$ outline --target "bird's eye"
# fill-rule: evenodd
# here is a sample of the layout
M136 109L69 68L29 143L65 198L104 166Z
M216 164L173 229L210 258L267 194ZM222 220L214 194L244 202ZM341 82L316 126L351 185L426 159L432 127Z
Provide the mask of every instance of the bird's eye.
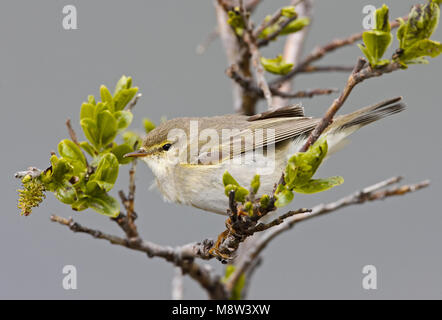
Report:
M168 144L164 144L162 147L162 148L164 151L168 151L170 149L171 145L170 143L166 143Z

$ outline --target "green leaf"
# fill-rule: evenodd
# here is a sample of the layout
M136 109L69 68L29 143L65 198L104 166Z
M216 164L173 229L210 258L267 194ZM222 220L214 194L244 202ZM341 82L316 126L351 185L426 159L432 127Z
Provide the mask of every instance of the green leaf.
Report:
M127 89L131 87L132 79L131 77L126 77L128 76L123 75L119 80L116 85L114 92L114 97L120 91L124 89Z
M303 193L310 194L325 191L333 187L340 185L344 182L343 178L339 176L334 176L336 177L331 177L323 179L312 179L307 183L301 186L295 186L294 191L295 191L299 193Z
M362 45L358 45L361 50L367 58L369 62L372 67L381 67L390 62L387 60L381 60L381 59L390 45L392 41L392 35L390 31L391 29L389 21L389 9L385 4L381 8L377 9L375 14L376 20L376 26L373 30L364 32L362 36L365 47Z
M71 208L75 211L81 211L87 209L89 207L88 202L88 198L86 197L79 199L73 203L72 202Z
M244 205L244 211L248 213L251 217L253 214L253 205L251 201L247 201Z
M127 128L131 123L133 119L133 115L132 112L128 111L118 111L114 113L114 117L116 118L117 124L118 132L120 132Z
M424 5L415 5L410 12L408 21L406 22L400 19L401 26L398 30L397 35L400 44L400 48L404 50L411 47L420 40L429 39L435 30L437 28L440 16L440 9L437 3L431 2Z
M310 19L307 17L302 17L295 20L290 23L285 27L281 30L280 35L286 35L297 32L301 30L310 24Z
M142 140L140 136L136 133L131 131L125 131L122 136L125 143L127 144L134 149L141 145L142 144Z
M228 171L224 171L226 172L223 174L223 184L226 188L227 185L232 185L239 186L238 182L232 177Z
M275 206L278 208L284 207L292 201L294 197L294 195L292 191L285 188L280 192L276 194L276 196L277 199L275 203Z
M100 145L101 146L106 146L112 142L117 134L117 121L113 115L108 111L106 110L101 112L97 116L97 127Z
M118 92L114 97L114 99L115 111L119 111L124 109L129 102L134 98L138 91L138 87L134 87L134 88L123 89Z
M238 186L236 191L235 194L235 200L239 202L244 203L249 192L248 190L242 187Z
M86 160L81 150L73 141L66 139L61 141L58 145L58 151L61 156L68 159L78 161L84 165L85 168L86 166Z
M95 106L96 104L95 97L93 95L89 95L88 98L88 103L89 103Z
M111 111L114 112L114 104L112 96L110 92L106 86L103 85L100 87L100 91L101 99L103 103L107 103L110 108Z
M81 142L80 143L80 147L90 155L90 156L94 157L98 154L97 153L94 147L87 142L85 141Z
M288 6L281 8L281 15L288 18L291 18L297 15L296 11L294 6Z
M288 188L291 189L298 185L302 185L308 182L312 177L327 154L328 148L326 137L324 136L318 140L305 152L301 152L296 154L289 159L286 169L286 173L290 171L289 175L286 174L285 181Z
M93 197L88 197L86 202L88 206L96 211L101 214L107 216L114 218L118 216L120 212L120 206L118 201L114 198L104 193Z
M270 202L270 198L269 195L265 194L261 196L260 202L260 206L265 209L267 208Z
M258 191L260 187L260 174L259 176L258 174L254 176L251 182L251 189L254 195L255 194L258 192Z
M153 130L156 126L155 125L150 119L146 118L143 119L143 123L144 129L146 134Z
M365 47L359 44L359 47L369 61L371 66L374 67L379 66L379 62L390 45L392 41L392 36L390 32L386 32L374 30L370 31L363 32L363 40ZM384 61L381 62L384 64Z
M125 158L124 159L124 155L133 151L133 148L127 144L122 144L120 145L114 146L111 150L111 152L115 155L118 160L119 163L121 164L125 164L129 163L134 159L129 157Z
M68 204L72 204L76 201L77 195L76 190L67 183L65 183L65 186L59 188L55 191L55 195L57 199L63 203Z
M241 300L242 296L242 291L245 285L246 279L244 274L241 274L233 289L232 290L231 295L229 299L232 300ZM225 276L223 277L222 282L226 283L231 275L232 275L236 268L234 265L227 265L226 268L225 272Z
M87 118L92 119L94 118L95 105L90 103L83 103L81 107L80 116L80 120Z
M228 198L231 191L233 191L235 192L235 201L237 201L243 203L245 202L246 198L246 197L249 193L250 192L246 189L238 185L230 184L229 184L225 186L225 194Z
M421 61L427 61L425 60L419 59L425 57L430 57L434 58L441 54L442 50L442 43L438 42L427 39L416 42L410 48L406 49L400 57L401 61L405 63L426 63Z
M386 32L390 32L391 29L389 21L389 7L384 4L382 7L377 9L375 14L376 20L376 30Z
M227 22L232 28L238 36L242 36L245 25L244 26L244 21L240 14L239 9L235 8L235 10L232 10L228 12L228 18Z
M80 120L80 124L86 137L96 149L100 149L99 135L96 122L94 120L87 118Z
M51 168L42 179L42 181L45 185L49 191L54 191L61 187L65 187L65 182L71 178L73 174L74 169L67 160L62 158L58 159L54 154L50 159L51 163Z
M293 69L293 65L292 63L288 63L283 60L282 55L280 55L274 59L269 59L262 57L261 58L261 63L266 71L270 72L271 73L280 75L284 75L288 73Z
M118 176L119 167L119 163L117 157L112 153L105 153L101 158L98 164L96 171L90 176L88 184L88 189L92 194L94 189L94 183L96 183L99 187L105 191L110 191L113 187Z
M95 108L94 113L94 119L96 120L97 117L99 113L106 110L111 112L111 113L115 112L109 108L109 104L108 103L98 102Z

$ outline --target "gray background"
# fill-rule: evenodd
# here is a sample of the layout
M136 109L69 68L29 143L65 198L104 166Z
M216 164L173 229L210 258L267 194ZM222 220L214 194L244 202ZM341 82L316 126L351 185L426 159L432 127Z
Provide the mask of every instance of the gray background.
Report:
M1 160L1 177L2 217L0 225L0 298L56 298L60 299L97 298L170 298L170 284L173 273L172 266L159 259L147 259L144 255L72 232L49 221L49 215L73 216L83 224L121 235L120 230L106 218L92 211L76 214L49 194L47 200L29 217L20 217L16 205L18 181L13 178L14 172L32 165L42 168L48 167L49 153L66 136L65 119L71 117L78 131L79 106L90 93L96 94L102 82L112 88L122 74L131 75L144 96L136 107L133 128L141 130L141 117L148 116L158 123L161 117L214 115L232 112L231 81L223 74L227 65L221 44L217 40L202 57L195 54L195 48L215 26L215 17L212 1L134 1L8 1L0 2L0 88L2 153ZM264 262L251 285L250 298L358 298L442 298L442 260L440 250L442 219L440 208L441 173L440 122L440 74L442 62L440 58L431 61L431 65L413 66L407 70L365 82L356 88L343 109L347 112L392 96L403 95L409 107L405 112L370 126L353 136L351 145L327 161L321 168L318 176L343 175L346 181L343 186L315 196L298 196L292 207L307 207L319 202L330 201L394 175L404 175L409 183L431 178L432 188L405 197L353 207L301 224L278 238L264 252ZM153 175L142 164L138 169L136 206L139 214L138 226L143 238L163 244L176 245L216 236L224 227L224 217L190 208L163 203L158 191L148 191ZM348 35L361 29L362 7L368 4L381 5L382 1L334 1L316 0L315 16L306 51L335 37ZM302 75L296 79L296 88L343 87L347 74ZM361 53L355 45L328 56L320 64L353 64ZM65 31L62 27L62 7L68 4L77 5L79 30ZM362 266L374 264L378 271L378 291L362 290ZM62 287L62 267L68 264L76 265L78 272L78 290L65 291ZM320 116L336 96L302 100L308 114ZM257 9L255 22L289 1L267 1ZM414 1L387 1L394 17L405 15ZM185 278L185 298L206 298L205 294L196 284ZM126 187L128 167L124 167L115 191ZM281 51L280 43L263 52L269 57ZM440 29L432 38L442 40ZM219 271L223 267L214 262Z

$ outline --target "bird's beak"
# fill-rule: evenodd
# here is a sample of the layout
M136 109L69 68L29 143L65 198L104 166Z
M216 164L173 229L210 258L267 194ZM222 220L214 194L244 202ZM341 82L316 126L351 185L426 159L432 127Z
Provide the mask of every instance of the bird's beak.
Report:
M144 157L148 155L148 154L145 150L141 149L138 150L130 153L125 154L124 157L124 158L131 157Z

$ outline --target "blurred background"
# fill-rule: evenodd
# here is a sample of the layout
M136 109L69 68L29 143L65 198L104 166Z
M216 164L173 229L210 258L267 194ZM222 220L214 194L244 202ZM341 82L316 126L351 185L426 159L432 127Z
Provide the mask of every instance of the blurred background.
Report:
M45 202L28 217L21 217L16 206L19 181L13 178L13 173L31 166L48 167L50 153L60 140L68 137L64 121L70 117L78 133L82 133L78 123L80 106L89 94L97 95L101 83L113 88L122 74L131 75L143 96L134 110L135 118L131 128L142 132L142 117L148 117L158 124L163 117L219 115L232 112L231 80L224 74L227 65L221 42L216 40L203 55L196 55L196 48L216 26L213 2L208 0L104 1L18 1L6 0L0 2L0 103L2 112L0 130L2 142L1 173L2 220L0 224L0 298L79 299L170 299L174 269L170 264L81 234L74 234L66 228L49 222L50 215L71 216L84 225L117 234L122 232L109 219L89 210L76 214L49 194ZM346 113L390 97L403 95L408 107L407 111L369 126L352 136L352 143L321 166L318 176L343 175L346 181L341 187L316 195L298 195L290 207L308 207L317 203L335 200L356 190L396 175L403 175L407 184L430 178L431 188L405 196L348 208L298 225L272 242L264 252L263 263L256 273L250 288L249 299L332 299L442 298L442 258L440 251L442 220L440 205L442 151L438 136L441 115L441 85L442 57L430 61L429 65L413 65L407 70L366 81L355 89L340 113ZM146 166L139 164L137 172L136 209L139 215L138 228L144 239L172 246L214 237L224 230L225 217L187 207L164 203L157 190L148 190L154 179ZM361 31L364 5L389 5L391 17L403 16L419 1L315 0L314 17L304 53L337 37L342 37ZM344 73L302 75L296 78L295 90L319 88L342 88L348 75ZM354 44L329 55L318 64L353 65L362 52ZM294 101L303 103L308 115L321 116L338 94ZM65 291L62 286L62 267L73 264L78 270L78 289ZM362 288L362 268L366 265L377 266L378 289L367 291ZM252 17L256 23L290 1L264 0ZM76 6L78 17L78 30L64 30L62 8L68 4ZM207 294L186 276L184 298L205 299ZM120 189L127 189L128 167L123 167L114 194ZM282 52L283 40L262 51L267 58ZM431 38L442 41L442 31L438 30ZM224 267L213 260L212 264L221 273Z

